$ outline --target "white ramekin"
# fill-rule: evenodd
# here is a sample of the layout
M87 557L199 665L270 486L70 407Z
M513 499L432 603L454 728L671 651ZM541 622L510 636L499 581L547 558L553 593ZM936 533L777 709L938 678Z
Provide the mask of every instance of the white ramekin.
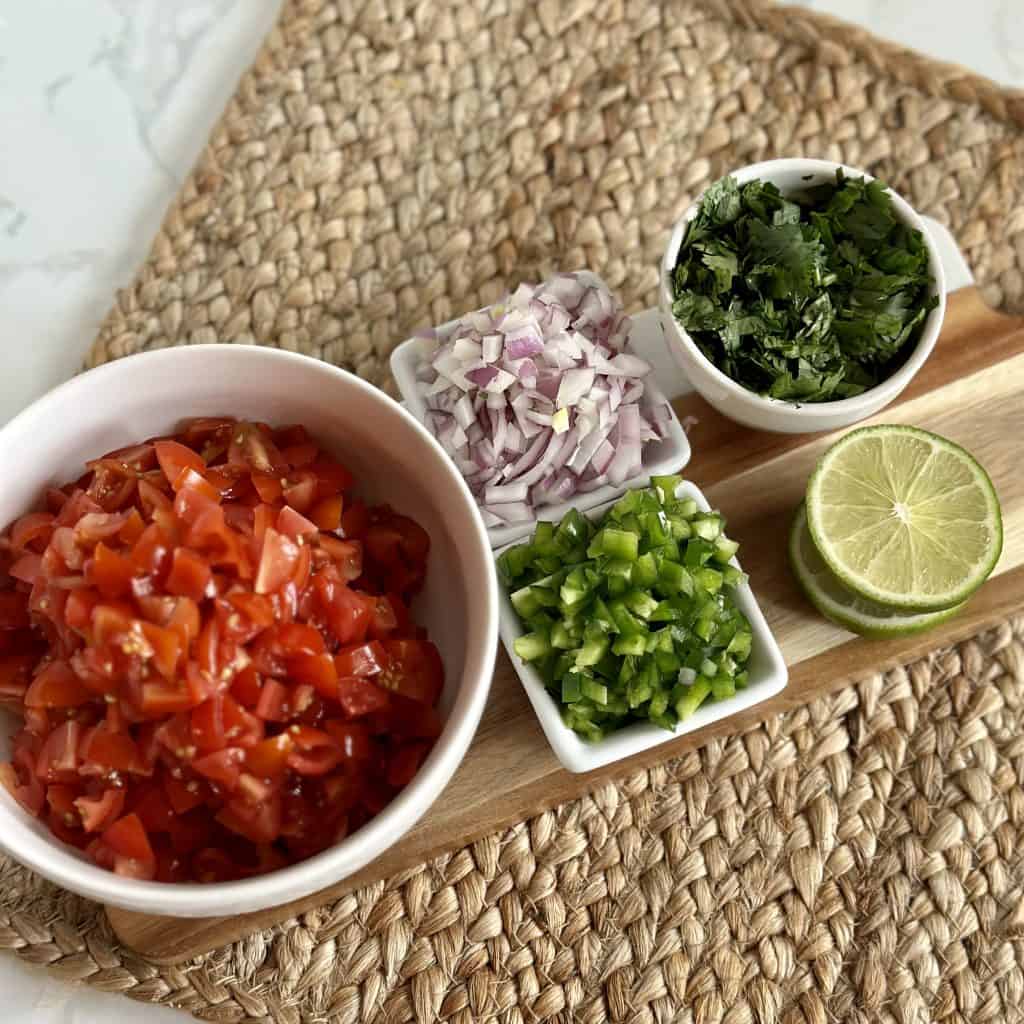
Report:
M906 223L922 233L929 255L929 267L934 281L933 290L939 304L928 313L916 345L902 366L885 381L855 397L829 402L803 404L760 396L732 380L709 360L672 313L672 275L687 224L697 213L700 197L675 224L661 266L659 301L671 353L696 390L719 412L748 427L782 433L806 433L838 429L867 418L893 401L904 389L934 349L944 317L946 298L945 278L940 255L921 218L901 196L889 189L895 212ZM788 158L755 163L732 173L740 184L759 178L774 183L784 195L834 179L839 168L849 177L861 177L872 180L871 174L827 160Z
M361 493L413 515L429 532L432 544L425 590L414 605L415 619L427 627L442 655L447 675L440 708L446 720L444 731L416 777L383 812L335 846L301 863L250 880L213 884L170 884L126 879L96 866L76 850L63 844L0 789L0 848L53 882L86 897L130 910L169 916L219 916L254 911L303 897L357 871L397 841L421 816L442 791L462 759L478 724L491 683L498 631L498 589L490 544L473 498L453 463L423 426L384 393L356 377L324 362L274 349L225 344L174 348L126 358L78 376L41 398L0 430L0 528L36 505L47 486L78 478L87 459L173 429L181 420L194 416L227 415L279 424L300 423L353 470ZM13 719L0 722L0 760L9 757Z

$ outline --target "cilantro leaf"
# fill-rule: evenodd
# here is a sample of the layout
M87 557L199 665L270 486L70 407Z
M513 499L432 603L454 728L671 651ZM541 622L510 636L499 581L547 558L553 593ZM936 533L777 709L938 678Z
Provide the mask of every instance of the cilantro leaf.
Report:
M760 394L798 402L829 401L858 394L885 379L900 365L915 342L928 311L937 304L924 239L897 218L884 183L847 178L838 171L835 182L809 188L797 195L783 196L773 183L756 180L740 185L731 177L709 187L683 239L673 276L673 313L714 365L747 388Z

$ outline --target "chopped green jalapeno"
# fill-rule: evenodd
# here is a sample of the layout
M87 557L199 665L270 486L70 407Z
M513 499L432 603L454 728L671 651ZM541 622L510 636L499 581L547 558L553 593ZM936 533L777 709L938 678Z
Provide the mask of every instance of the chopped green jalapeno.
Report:
M596 740L633 721L650 721L670 730L707 701L726 700L747 685L752 632L732 592L746 577L731 563L739 546L726 536L724 518L717 512L701 512L693 499L676 497L679 477L653 477L650 489L629 490L595 522L573 509L558 523L540 522L530 540L506 550L498 559L499 573L526 631L514 644L515 655L536 667L552 697L561 703L565 723L585 739Z

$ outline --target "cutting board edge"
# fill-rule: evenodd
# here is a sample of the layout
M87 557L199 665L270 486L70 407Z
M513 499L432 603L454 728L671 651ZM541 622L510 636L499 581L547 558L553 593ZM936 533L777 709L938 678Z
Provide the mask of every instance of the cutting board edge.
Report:
M238 916L194 919L165 918L106 906L107 917L120 942L158 965L173 965L322 904L359 885L395 872L379 866L371 879L370 867L326 890L290 904ZM798 663L791 671L791 683L779 696L724 721L729 733L748 728L750 715L754 721L801 705L880 670L879 666L835 677L812 694L804 693L791 699L792 679L806 664L817 661L817 657ZM700 746L721 733L714 725L627 761L581 778L580 795L602 781L618 778L637 768L656 764ZM987 602L974 611L969 607L964 614L921 638L924 650L939 648L975 635L1005 619L1012 607L1001 601L984 613ZM953 292L964 315L985 322L988 330L1001 339L1024 329L1024 318L1001 313L990 308L973 283ZM515 822L564 801L564 795L547 806L540 799L525 813L517 804L512 818ZM478 832L459 837L458 842L468 842L514 823L510 821L496 824L490 822ZM1024 585L1024 565L996 575L986 590L1010 577ZM421 862L452 846L450 841L417 855ZM920 652L893 656L890 666L921 657ZM856 639L836 646L820 657L829 656L856 643ZM981 369L989 369L1017 353L995 358ZM182 935L168 936L168 930L179 924L186 926ZM387 864L387 853L373 863Z

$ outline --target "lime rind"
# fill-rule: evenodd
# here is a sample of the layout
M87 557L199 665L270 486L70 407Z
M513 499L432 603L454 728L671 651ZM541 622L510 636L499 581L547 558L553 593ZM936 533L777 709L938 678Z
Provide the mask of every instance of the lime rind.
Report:
M791 566L799 584L810 601L821 614L838 625L860 635L875 639L909 636L925 631L951 618L961 610L963 603L939 611L910 613L889 608L858 596L842 584L833 574L818 552L808 528L805 503L801 503L794 517L789 536L789 556Z
M905 612L929 612L951 609L963 603L989 576L1001 553L1003 535L999 501L989 476L976 460L959 445L922 429L901 425L879 425L852 430L823 454L806 487L808 530L824 562L853 595ZM886 443L892 449L900 449L898 458L886 461ZM823 494L827 488L844 500L828 502ZM939 456L938 465L927 471L935 455ZM887 573L888 587L877 581ZM853 564L859 554L863 565Z

